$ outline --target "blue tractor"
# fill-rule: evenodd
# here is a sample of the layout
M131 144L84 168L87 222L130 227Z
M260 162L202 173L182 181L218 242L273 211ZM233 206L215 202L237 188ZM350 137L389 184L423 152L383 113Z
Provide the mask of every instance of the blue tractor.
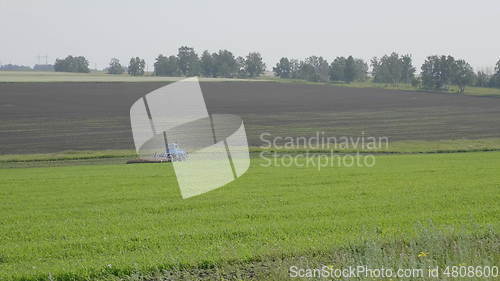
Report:
M171 143L173 144L168 144L167 149L165 152L157 153L157 152L153 154L153 158L156 160L163 162L183 161L187 159L187 152L181 149L179 145L175 143Z

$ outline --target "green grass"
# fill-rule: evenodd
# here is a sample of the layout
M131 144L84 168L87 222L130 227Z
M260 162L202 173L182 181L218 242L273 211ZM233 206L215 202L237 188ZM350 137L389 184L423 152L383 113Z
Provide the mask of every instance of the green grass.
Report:
M0 71L0 82L18 83L19 82L169 82L183 79L186 77L165 77L148 75L135 77L127 74L117 75L112 75L102 72L80 73L50 72L24 71ZM201 78L200 81L244 81L244 79L209 78Z
M136 157L136 152L133 150L83 150L79 151L75 150L73 151L64 151L53 153L27 154L6 154L0 155L0 162L25 162L48 161L73 160L93 159L110 158Z
M366 82L355 82L351 83L338 83L339 86L359 88L380 88L394 90L417 91L424 91L429 92L429 90L421 89L417 87L414 87L409 84L403 84L395 85L382 83ZM474 87L468 86L470 87L466 87L465 92L459 95L486 96L500 96L500 89L496 88ZM458 94L458 87L452 84L447 91L438 91L436 92L443 93Z
M392 90L415 91L430 92L443 93L458 94L458 87L454 85L449 86L448 90L439 91L435 91L423 89L407 84L403 83L396 85L384 83L376 83L371 81L357 82L348 83L340 82L311 82L303 80L295 79L283 79L272 77L266 77L261 79L263 81L270 81L282 83L316 84L336 85L336 86L356 88L378 88ZM469 86L465 88L465 92L460 95L485 96L500 96L500 89L496 88L474 87Z
M379 155L374 168L336 168L262 167L264 160L254 158L248 172L237 180L217 190L186 200L181 199L171 164L103 165L0 169L0 280L45 280L51 277L58 280L108 279L112 276L131 276L137 273L160 272L162 268L174 271L213 269L239 263L254 265L262 261L276 261L311 257L311 262L322 262L317 257L327 258L338 251L348 259L351 245L359 245L360 249L378 249L364 247L363 241L393 244L394 255L405 249L396 245L409 245L408 255L414 258L415 251L428 251L430 260L442 263L446 242L460 241L465 248L452 260L481 261L473 258L479 252L485 262L498 262L498 242L500 186L500 152L480 152L474 153ZM442 236L433 244L419 243L422 236L414 226L431 222ZM481 237L487 237L489 242L481 245ZM445 229L463 229L455 233ZM464 253L473 255L466 259ZM482 248L474 249L480 243Z
M153 76L150 72L148 75L135 77L127 74L117 75L112 75L102 72L80 73L50 72L24 71L0 71L0 83L5 82L13 83L26 82L170 82L179 80L186 77L169 77ZM200 81L262 81L286 83L315 84L327 84L345 87L362 88L381 88L391 90L423 91L428 92L430 90L425 90L406 84L401 84L395 85L383 83L375 83L370 81L346 83L338 82L323 83L321 82L309 82L304 80L294 79L284 79L268 76L263 76L256 79L220 78L211 78L201 77ZM467 87L463 94L477 96L500 96L500 88ZM451 85L447 91L438 91L441 93L447 93L458 94L458 87Z
M356 149L351 147L346 148L342 148L340 143L338 143L336 148L333 143L331 148L300 147L298 144L294 149L280 148L252 147L250 151L255 152L269 151L284 152L329 152L348 153L359 152L363 153L402 154L431 153L443 153L466 152L495 151L500 150L500 139L496 138L487 138L483 139L462 139L448 140L426 141L422 140L402 141L389 142L388 146L382 145L382 147L374 149L370 149L367 147L361 147ZM2 158L0 157L0 163Z
M302 255L276 257L260 259L249 262L234 262L211 267L205 267L177 268L165 270L158 270L146 273L136 272L118 279L127 281L148 280L165 280L166 275L173 280L290 280L291 269L315 269L334 270L365 265L371 268L380 268L391 269L396 275L398 269L404 269L421 270L422 275L415 278L404 277L400 280L417 280L421 281L442 280L473 280L470 277L462 278L447 278L446 271L446 266L455 266L468 268L472 265L481 265L490 268L498 263L500 247L499 236L491 228L464 235L463 228L442 230L436 228L429 224L415 226L417 237L412 239L380 239L381 234L375 230L375 237L368 240L359 239L359 237L374 236L364 232L360 233L348 246L335 248L331 251L302 253ZM440 279L427 276L429 267L434 270L437 266ZM356 280L379 280L376 278L350 278ZM116 276L107 276L106 280L117 280ZM295 278L292 280L311 280L311 278ZM397 278L385 278L384 280L397 280ZM474 280L482 280L481 278L474 278ZM491 277L484 280L493 280ZM473 225L468 228L477 226Z
M402 141L390 142L389 146L371 150L365 149L355 149L351 148L343 149L341 147L323 148L303 148L299 147L292 149L270 149L263 147L250 147L251 153L259 153L263 151L290 152L290 153L305 152L328 152L332 151L337 152L350 152L379 153L392 153L396 154L415 153L442 153L465 152L494 151L500 150L500 139L496 138L486 138L484 139L464 139L450 140L428 141ZM135 150L72 150L53 153L27 154L6 154L0 155L0 168L7 163L40 162L70 160L89 160L109 158L123 158L132 159L137 157Z

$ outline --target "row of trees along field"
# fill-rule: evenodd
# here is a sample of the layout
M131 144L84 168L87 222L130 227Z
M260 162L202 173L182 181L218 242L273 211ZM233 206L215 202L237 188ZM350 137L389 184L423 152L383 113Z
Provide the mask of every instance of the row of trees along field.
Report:
M279 78L297 79L315 82L342 82L365 81L371 78L373 82L397 85L402 83L427 89L440 90L446 89L451 85L456 85L460 92L464 92L466 86L493 87L500 87L500 59L496 64L494 73L490 74L482 71L474 72L473 68L464 60L455 58L451 56L428 56L421 68L420 75L416 75L416 69L412 63L412 56L405 54L392 53L379 58L375 57L370 61L371 73L369 71L369 64L362 59L351 56L345 57L337 57L330 63L321 56L311 56L303 60L291 59L282 57L273 69L274 74ZM229 50L222 50L212 53L205 51L200 56L195 52L194 48L183 46L178 49L177 55L166 56L161 54L156 58L153 74L157 76L181 76L230 77L248 78L257 77L263 73L266 67L259 52L252 52L244 57L240 56L236 57ZM106 70L108 74L121 74L127 72L131 75L136 76L144 75L145 65L144 59L137 57L130 59L128 67L122 66L117 58L111 59L109 66ZM55 71L76 72L89 72L88 61L83 57L68 56L64 59L57 59L54 66Z
M265 70L265 65L260 54L255 52L249 54L245 57L235 57L229 50L220 50L214 54L204 50L200 58L193 48L184 46L178 49L178 54L167 56L160 54L156 59L154 66L154 75L159 76L197 76L202 75L208 77L228 77L226 78L236 77L243 78L260 76ZM145 61L137 57L131 59L128 67L126 68L121 65L119 60L115 58L111 59L109 66L106 70L108 74L121 74L126 71L131 75L137 76L144 74Z
M63 59L56 59L54 66L54 71L59 72L69 72L88 73L90 72L88 60L82 56L75 57L70 55ZM106 70L108 74L123 74L126 70L130 75L137 76L144 75L145 60L138 57L135 58L131 58L128 68L125 69L120 63L118 59L114 58L111 59L109 66Z
M241 78L248 77L255 77L261 75L265 70L265 65L260 54L255 52L249 54L245 57L235 57L229 50L220 50L217 52L211 53L205 50L200 58L193 48L184 46L179 48L177 56L172 55L168 57L160 54L156 59L154 66L154 74L158 76L195 76L202 75L208 77L237 77Z
M421 68L420 76L416 76L416 69L413 65L411 56L393 53L379 58L373 58L370 63L372 68L371 76L374 82L396 85L403 83L427 89L440 90L446 89L451 85L456 85L460 93L464 92L466 86L491 87L500 87L500 60L496 63L495 72L491 75L481 71L475 73L472 67L464 60L455 58L451 56L428 56ZM301 61L282 57L273 69L276 76L283 78L299 79L316 82L343 82L364 81L368 79L368 64L361 59L351 57L336 57L330 65L323 57L312 56Z

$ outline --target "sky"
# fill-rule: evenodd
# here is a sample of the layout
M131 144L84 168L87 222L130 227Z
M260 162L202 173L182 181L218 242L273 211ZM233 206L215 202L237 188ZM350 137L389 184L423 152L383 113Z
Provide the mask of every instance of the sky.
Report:
M49 63L69 55L82 55L88 58L91 68L105 68L112 57L119 58L124 65L134 55L145 59L150 71L158 54L176 55L178 47L185 45L194 47L199 54L206 49L212 52L222 49L228 49L236 55L245 55L253 51L260 51L269 71L282 56L301 59L313 55L322 56L330 61L336 57L352 55L367 60L394 52L411 54L418 69L428 55L439 54L449 54L466 60L477 70L490 70L500 58L500 0L426 0L412 1L398 0L305 1L217 0L207 1L147 0L141 1L119 0L79 0L0 0L0 65L9 63L27 65L46 62L38 57L47 55Z

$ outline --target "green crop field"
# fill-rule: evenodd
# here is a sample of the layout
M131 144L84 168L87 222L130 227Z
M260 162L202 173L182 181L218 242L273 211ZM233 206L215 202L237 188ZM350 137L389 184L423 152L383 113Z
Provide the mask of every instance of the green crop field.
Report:
M183 79L186 77L172 77L152 76L150 72L149 74L144 76L131 76L127 74L117 75L112 75L102 72L80 73L56 72L25 71L0 71L0 83L8 82L11 83L34 82L170 82ZM246 79L235 79L213 78L202 78L201 81L224 81L228 80L243 81Z
M424 89L410 85L411 84L402 83L394 85L395 84L381 83L377 83L370 81L354 82L350 83L340 82L310 82L302 80L296 79L284 79L272 77L268 77L260 79L266 81L273 81L283 83L313 84L330 84L338 86L354 88L378 88L390 90L417 91L432 92L432 90ZM477 87L469 86L465 88L465 92L460 95L483 96L500 96L500 88L495 88ZM458 87L454 85L450 85L446 91L436 91L437 93L441 93L458 94Z
M500 187L500 152L471 152L465 153L390 155L376 155L375 167L287 167L283 165L263 167L268 162L254 155L251 167L246 174L220 189L185 200L181 199L171 164L146 164L128 165L115 163L87 165L76 165L78 161L57 167L56 162L40 162L38 167L0 168L0 280L77 280L100 279L153 280L155 272L163 276L182 276L186 279L235 279L259 278L260 274L279 280L288 274L288 265L313 265L380 264L391 266L406 265L419 266L463 264L472 265L498 265L500 254L498 242Z
M49 83L54 82L173 82L187 77L173 77L155 76L148 72L145 76L131 76L127 74L116 75L112 75L99 71L88 73L49 72L32 71L0 71L0 83L15 83L38 82L45 82ZM199 79L206 82L213 81L270 81L282 83L315 84L329 84L346 87L363 88L380 88L390 90L427 91L404 83L396 85L381 83L376 83L369 81L348 83L334 82L327 83L319 82L310 82L302 80L292 79L282 79L270 76L264 76L257 79L218 78L211 78L203 77ZM475 96L500 96L500 88L467 87L463 94ZM447 91L439 91L443 93L457 94L458 88L452 85Z

